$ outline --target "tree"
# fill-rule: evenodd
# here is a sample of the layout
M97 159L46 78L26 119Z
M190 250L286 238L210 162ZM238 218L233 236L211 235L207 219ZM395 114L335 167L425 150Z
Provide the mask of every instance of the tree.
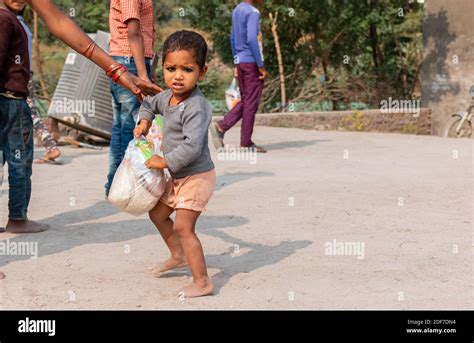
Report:
M303 0L267 0L261 10L265 63L272 76L279 75L278 55L271 31L272 23L268 13L279 13L278 28L281 33L279 38L286 75L286 88L289 102L300 101L319 101L328 100L338 103L348 103L355 100L378 104L380 98L391 96L411 96L416 74L420 61L416 57L422 46L421 35L422 7L418 4L408 0L366 0L350 1L316 0L311 1ZM239 1L207 0L191 0L186 3L192 8L191 24L209 33L213 41L215 52L227 63L232 64L229 38L231 23L231 11ZM267 81L263 99L267 110L277 109L279 76Z

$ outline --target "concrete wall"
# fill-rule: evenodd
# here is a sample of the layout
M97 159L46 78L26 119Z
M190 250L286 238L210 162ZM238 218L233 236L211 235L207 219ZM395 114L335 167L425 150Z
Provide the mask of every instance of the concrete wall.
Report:
M383 113L379 110L355 111L308 112L298 112L267 114L257 114L256 119L256 125L280 127L289 127L314 130L358 131L413 134L424 135L431 135L431 113L430 109L422 108L418 116L407 113ZM214 119L218 120L223 117L215 116Z
M422 107L428 107L432 109L432 130L434 135L440 135L446 122L452 112L463 111L467 108L469 101L468 93L470 86L474 84L474 0L426 0L423 28L424 48L424 60L421 72L422 102Z

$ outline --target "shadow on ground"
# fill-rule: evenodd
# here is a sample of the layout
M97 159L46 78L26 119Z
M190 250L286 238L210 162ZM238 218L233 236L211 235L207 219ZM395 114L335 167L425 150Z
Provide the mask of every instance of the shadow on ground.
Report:
M157 236L156 239L161 239L150 220L146 216L117 222L93 222L115 214L119 211L106 201L101 201L89 207L57 214L41 221L52 225L51 229L45 232L37 234L18 235L10 239L8 243L37 242L38 246L38 258L70 250L76 247L89 244L103 244L128 241L152 234ZM241 273L248 273L265 266L276 264L299 250L310 245L311 241L287 241L281 242L277 245L265 245L247 242L230 235L223 230L229 228L237 228L250 222L244 217L223 215L217 216L203 215L197 225L197 232L220 239L230 244L229 251L216 255L206 255L206 260L210 268L216 268L220 270L213 278L217 291L227 283L235 275ZM217 183L217 191L223 187L239 182L244 182L254 177L260 177L273 176L273 173L259 172L255 173L238 173L219 176ZM30 259L30 256L8 255L10 256L0 256L0 268L10 263ZM241 249L251 249L241 254L235 254L234 250L237 245ZM173 272L162 275L162 277L170 277L183 274Z

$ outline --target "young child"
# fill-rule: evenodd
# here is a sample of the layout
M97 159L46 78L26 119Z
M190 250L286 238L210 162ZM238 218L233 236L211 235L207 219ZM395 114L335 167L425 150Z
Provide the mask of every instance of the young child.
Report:
M207 71L206 61L207 45L203 37L195 32L187 31L178 31L169 36L164 43L162 56L165 84L169 89L144 101L138 113L138 124L133 133L137 137L148 132L155 114L161 113L164 119L163 148L164 157L154 156L146 162L148 168L168 169L172 177L167 186L164 194L156 206L150 213L150 218L161 234L171 253L171 257L162 264L155 272L159 273L188 264L193 276L193 282L179 291L186 297L196 297L212 294L213 285L208 275L202 246L195 232L195 223L214 192L216 176L208 145L208 129L211 121L212 109L197 85L198 80L203 80ZM176 210L175 222L171 221L170 216Z

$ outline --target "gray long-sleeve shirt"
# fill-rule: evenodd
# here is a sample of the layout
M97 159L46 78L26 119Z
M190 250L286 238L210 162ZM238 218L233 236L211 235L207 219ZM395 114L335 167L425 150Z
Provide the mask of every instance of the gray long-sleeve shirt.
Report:
M197 86L188 99L178 105L170 106L169 103L172 93L169 89L152 97L147 97L143 102L138 113L139 120L144 119L152 122L156 114L159 113L163 115L164 126L163 135L163 151L170 173L173 178L180 178L208 171L214 168L208 145L208 129L212 118L212 110L210 105Z

